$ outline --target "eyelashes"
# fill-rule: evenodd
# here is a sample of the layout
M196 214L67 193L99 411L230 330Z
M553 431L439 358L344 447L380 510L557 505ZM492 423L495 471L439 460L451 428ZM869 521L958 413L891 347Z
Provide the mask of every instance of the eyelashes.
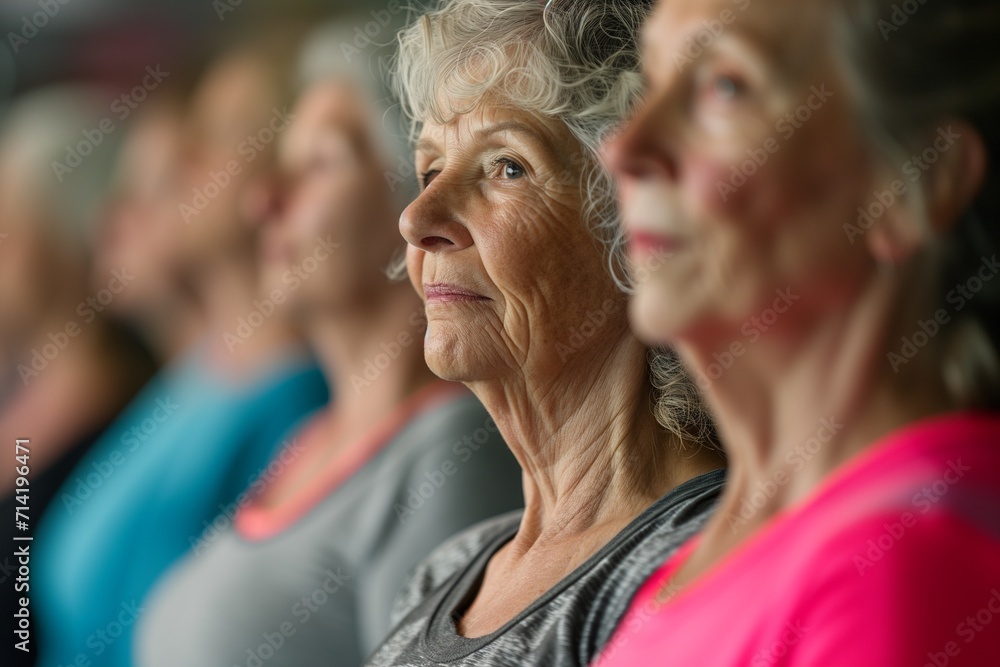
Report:
M525 169L517 162L510 158L504 157L500 157L492 160L492 166L495 173L499 168L500 177L506 180L513 180L521 178L526 175Z
M503 180L516 180L526 176L526 169L518 162L512 158L504 157L497 157L490 162L489 167L489 174L493 177ZM422 189L426 189L441 172L441 169L432 169L419 173L419 184Z
M440 170L429 170L420 174L420 185L421 189L426 189L437 175L440 173Z
M727 101L736 99L744 95L748 92L748 86L745 80L741 77L737 75L720 74L713 77L710 84L710 88L713 95L719 99Z

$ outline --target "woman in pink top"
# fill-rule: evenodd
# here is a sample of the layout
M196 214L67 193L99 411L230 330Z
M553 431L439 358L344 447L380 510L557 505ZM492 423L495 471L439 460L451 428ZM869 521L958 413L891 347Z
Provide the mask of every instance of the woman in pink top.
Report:
M632 121L608 148L607 158L618 175L632 259L639 263L653 251L671 251L674 258L637 287L631 313L634 326L649 343L674 343L716 413L731 462L727 490L711 523L643 586L599 662L603 666L911 666L1000 665L1000 362L998 358L1000 159L1000 8L995 1L785 0L660 0L645 30L646 100Z

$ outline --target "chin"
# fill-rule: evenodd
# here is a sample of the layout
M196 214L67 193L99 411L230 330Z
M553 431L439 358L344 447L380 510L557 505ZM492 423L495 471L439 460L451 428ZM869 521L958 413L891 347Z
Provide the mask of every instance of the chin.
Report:
M443 380L465 383L481 379L486 375L484 363L469 346L467 337L454 331L450 331L451 327L438 325L431 323L424 344L425 360L429 369Z
M429 357L426 357L426 362L428 367L435 376L442 380L452 382L465 382L465 377L459 372L449 364L443 364L437 363Z
M427 341L424 353L427 366L434 374L443 380L455 382L464 382L469 380L470 371L463 362L453 354L449 354L440 349L430 341Z
M671 308L671 304L676 304L678 300L671 294L671 290L663 289L651 281L638 286L629 304L629 318L631 326L637 337L649 346L658 346L671 343L678 330L679 323L675 320L678 314L676 306Z

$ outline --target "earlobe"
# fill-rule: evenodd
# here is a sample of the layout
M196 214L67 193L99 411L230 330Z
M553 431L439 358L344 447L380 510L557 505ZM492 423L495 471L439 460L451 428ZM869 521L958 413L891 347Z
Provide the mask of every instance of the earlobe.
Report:
M867 245L875 260L881 266L893 267L903 264L915 254L927 239L927 226L922 217L903 196L898 195L893 203L885 205L884 213L875 223L866 235ZM904 188L898 186L903 182L897 179L884 191L895 194L905 192Z
M919 227L919 223L908 212L901 215L887 215L868 233L868 247L877 263L881 266L895 267L903 264L915 254L923 243L924 236Z

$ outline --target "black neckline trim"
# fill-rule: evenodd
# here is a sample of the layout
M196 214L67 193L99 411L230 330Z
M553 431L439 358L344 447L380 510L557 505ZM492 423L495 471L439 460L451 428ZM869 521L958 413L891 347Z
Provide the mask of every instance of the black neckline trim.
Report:
M455 617L459 609L466 609L480 589L487 564L497 551L515 536L521 521L499 532L487 542L483 549L468 565L453 576L443 592L437 596L428 622L420 634L421 651L433 660L445 663L467 657L507 633L524 620L548 604L567 588L575 583L622 543L626 541L658 515L668 510L678 503L688 499L725 480L726 469L722 468L695 477L672 489L642 512L604 546L509 621L492 633L474 638L464 637L458 633ZM444 645L440 641L432 643L432 637L445 640Z

